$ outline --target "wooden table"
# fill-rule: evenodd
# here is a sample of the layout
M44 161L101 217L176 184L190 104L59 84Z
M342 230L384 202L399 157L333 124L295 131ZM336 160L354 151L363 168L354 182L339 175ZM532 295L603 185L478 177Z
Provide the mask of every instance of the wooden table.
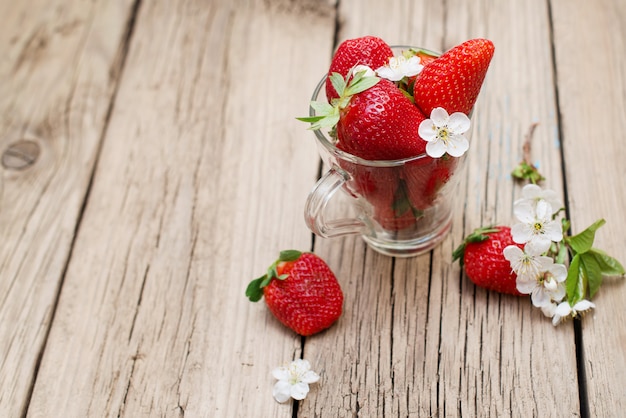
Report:
M475 287L451 261L451 252L470 231L483 224L513 222L512 204L522 187L512 181L509 171L520 161L522 144L530 125L538 122L533 141L533 159L547 178L544 186L562 193L575 234L600 217L608 220L595 239L598 247L626 262L626 164L626 0L429 1L199 0L164 1L116 0L5 0L0 2L0 158L0 417L275 417L414 416L617 417L626 412L626 286L621 279L608 279L594 300L598 308L583 319L554 327L528 299L505 296ZM357 237L315 240L303 221L303 203L319 175L320 163L312 134L294 117L306 115L312 89L326 70L333 50L339 41L368 34L380 36L391 44L414 44L442 51L475 36L494 40L496 53L479 99L467 178L463 182L451 232L439 248L413 259L395 259L374 253ZM313 251L325 259L337 275L345 294L344 314L335 326L320 334L304 339L277 323L263 303L251 304L244 296L245 287L287 247ZM303 402L280 404L272 400L272 368L303 356L322 377Z

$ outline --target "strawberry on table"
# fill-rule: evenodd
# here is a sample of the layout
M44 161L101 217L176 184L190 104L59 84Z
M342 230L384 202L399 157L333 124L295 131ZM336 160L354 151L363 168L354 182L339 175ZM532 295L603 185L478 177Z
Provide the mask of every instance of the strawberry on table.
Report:
M357 38L346 40L341 43L337 49L332 59L326 83L326 95L329 102L334 98L339 97L339 93L335 89L330 81L330 76L334 73L338 73L345 78L353 67L357 65L364 65L374 69L385 65L388 61L394 55L392 50L388 44L380 38L373 36L366 36Z
M246 290L246 295L253 303L264 297L266 304L272 313L280 322L300 335L309 336L328 328L342 315L343 294L339 284L334 274L323 260L315 254L293 250L289 250L280 252L279 259L270 266L266 274L250 282Z
M503 250L510 245L515 245L523 249L523 244L518 244L513 241L509 226L497 226L477 229L465 239L463 243L453 252L453 261L458 259L465 270L466 275L475 285L502 293L520 296L522 295L516 288L517 274L512 270L510 262L504 257Z
M494 45L490 40L479 38L469 40L451 49L428 64L416 78L413 91L415 103L426 115L430 115L434 108L442 107L450 114L457 112L469 114L474 105L479 93L494 52Z

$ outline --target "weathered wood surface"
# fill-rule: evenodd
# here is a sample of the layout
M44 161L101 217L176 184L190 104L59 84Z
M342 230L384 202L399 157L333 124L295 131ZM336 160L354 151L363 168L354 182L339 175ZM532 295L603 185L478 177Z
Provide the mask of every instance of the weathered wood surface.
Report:
M626 261L626 229L619 216L626 200L621 133L626 130L624 36L626 5L622 0L505 2L349 1L230 0L163 2L14 2L0 1L4 24L0 31L0 43L8 58L0 62L0 152L4 153L0 191L0 416L211 416L615 416L626 407L626 332L621 301L626 300L626 286L609 281L597 297L598 308L577 330L571 322L555 328L528 300L494 294L474 287L450 261L451 252L468 232L483 224L512 222L512 203L521 193L508 174L521 157L522 142L531 124L536 123L532 156L548 179L546 186L564 194L575 233L602 216L609 224L598 232L598 246ZM438 249L414 259L391 259L369 250L358 238L313 239L302 219L304 199L320 173L313 135L293 118L306 113L310 93L328 65L335 42L366 34L379 35L392 44L414 44L444 50L470 37L485 36L495 41L496 53L476 111L471 155L450 235ZM346 296L343 318L326 332L303 340L278 324L262 304L250 304L243 295L245 287L285 248L311 249L325 258L340 280ZM271 398L272 368L303 355L322 376L305 401L280 405ZM4 152L19 139L29 139L41 149L33 164L17 150Z
M89 185L125 53L123 46L131 5L128 1L90 1L26 1L0 1L0 52L0 153L2 157L0 171L0 417L19 417L27 406L39 362L54 314L67 263L73 247L73 240ZM90 280L94 273L90 272L84 279Z
M596 245L624 263L626 259L626 224L623 219L626 206L626 187L623 182L626 177L626 151L623 138L626 131L626 1L601 1L593 4L582 1L573 2L558 0L553 4L555 51L565 164L565 173L573 232L578 233L601 217L608 223L596 233ZM582 373L587 391L589 417L622 416L626 408L626 339L626 286L623 279L605 279L603 287L594 299L597 309L582 321ZM578 61L571 56L582 51L597 51L597 59Z

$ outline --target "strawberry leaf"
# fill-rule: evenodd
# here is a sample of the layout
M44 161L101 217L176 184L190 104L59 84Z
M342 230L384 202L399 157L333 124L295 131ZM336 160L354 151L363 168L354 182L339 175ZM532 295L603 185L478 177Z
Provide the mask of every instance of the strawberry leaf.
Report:
M303 253L297 250L283 250L285 251L281 251L279 257L279 261L284 261L284 262L297 260L302 254Z
M593 242L595 238L595 233L597 229L604 225L606 221L604 219L600 219L580 233L576 235L569 237L566 241L574 252L578 254L584 253L588 251L592 248Z
M363 73L358 73L348 86L345 91L344 97L353 95L364 91L372 87L377 84L380 80L380 78L372 76L364 77L361 74ZM361 77L358 76L361 75Z
M249 283L246 289L245 294L249 299L250 301L255 302L259 301L263 297L262 284L265 280L267 276L263 276L253 280Z
M331 83L337 94L337 95L341 96L346 88L346 82L342 75L340 73L334 72L333 72L329 78L330 78Z

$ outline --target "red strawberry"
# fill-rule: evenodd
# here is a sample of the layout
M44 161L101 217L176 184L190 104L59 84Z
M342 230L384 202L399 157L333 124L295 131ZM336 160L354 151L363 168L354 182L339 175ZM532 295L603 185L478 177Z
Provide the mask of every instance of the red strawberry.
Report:
M513 271L509 261L504 258L503 251L508 245L516 245L522 249L523 245L514 243L508 226L499 226L497 227L479 228L467 237L461 245L453 252L453 260L460 259L461 264L464 268L467 276L472 282L478 286L504 293L520 296L521 295L516 288L516 275Z
M282 251L278 260L272 264L265 275L252 281L246 289L246 295L251 301L256 302L264 296L266 304L275 317L282 323L300 335L307 336L317 333L331 326L342 314L343 294L339 284L334 274L323 260L313 253L304 253L294 250Z
M335 72L340 74L345 78L351 69L356 65L364 65L368 66L374 70L388 63L390 57L394 55L392 50L388 44L380 38L372 36L367 36L358 38L346 40L340 44L332 59L326 82L326 95L329 102L334 98L337 98L341 92L336 92L330 81L330 76Z
M494 52L494 45L490 40L478 38L467 41L451 49L427 65L417 77L414 86L414 96L415 102L426 115L430 115L433 109L437 107L442 107L450 114L457 112L469 114L474 105L479 93Z
M418 132L419 124L426 118L401 91L393 82L381 78L377 84L351 97L346 107L340 110L340 117L337 126L338 135L342 142L342 149L352 154L368 160L389 160L406 158L424 153L426 142L419 137Z
M406 164L401 176L406 181L409 199L412 205L419 210L423 210L432 206L436 199L438 193L441 189L451 178L455 171L459 161L458 158L453 158L447 155L441 158L433 158L426 156L423 158L412 161Z

